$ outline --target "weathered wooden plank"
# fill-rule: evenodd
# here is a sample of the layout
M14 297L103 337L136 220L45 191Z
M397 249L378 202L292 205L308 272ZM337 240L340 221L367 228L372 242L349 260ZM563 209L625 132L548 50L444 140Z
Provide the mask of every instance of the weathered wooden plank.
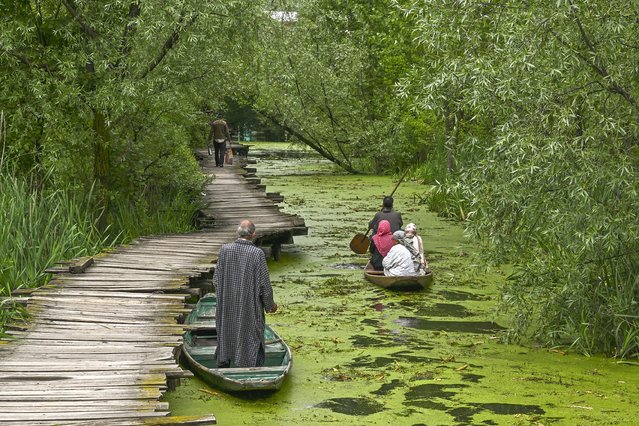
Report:
M91 297L87 296L83 297L70 296L60 297L52 297L40 294L37 294L29 298L30 304L49 303L59 306L70 305L68 306L99 305L106 306L102 297ZM155 307L156 309L173 308L180 308L184 306L184 302L173 300L161 300L139 299L125 298L110 299L110 305L118 307L123 306L132 306L144 308L149 307Z
M126 275L128 274L143 277L165 277L169 278L176 277L185 277L185 272L173 270L157 270L139 269L119 267L107 266L103 264L96 264L90 269L90 274L95 274L107 276L108 275Z
M51 284L57 284L61 282L75 282L79 283L88 282L143 282L145 283L150 282L188 282L188 277L177 275L170 276L162 275L158 275L154 276L150 275L145 275L135 276L135 274L111 273L86 273L81 276L77 276L63 275L55 277L51 282Z
M111 259L104 259L97 262L96 267L107 268L112 268L147 272L145 271L154 272L181 273L186 273L187 271L191 271L190 269L180 270L181 269L161 267L157 266L153 267L146 265L139 264L138 262L118 261Z
M99 356L124 354L129 355L129 359L136 357L149 356L156 356L173 353L174 347L158 342L149 342L148 347L141 343L131 343L127 353L126 346L127 342L121 342L105 344L98 344L101 342L79 342L75 341L71 344L63 345L55 345L41 344L42 341L33 342L26 340L17 346L14 355L20 355L21 359L28 359L40 357L44 354L51 359L55 359L62 356L70 358L75 358L79 354Z
M19 394L19 392L33 389L54 391L57 390L72 390L77 389L89 391L97 387L128 387L136 389L140 387L152 387L158 389L166 389L166 378L157 380L133 380L130 378L109 377L111 378L93 378L90 382L77 379L73 380L55 381L26 381L21 383L0 381L3 390L9 391L15 394Z
M50 372L51 371L31 372L18 373L12 372L4 372L0 373L0 381L4 383L18 383L22 381L40 381L47 382L61 380L93 380L98 378L111 379L118 378L129 379L134 382L143 378L148 378L153 381L155 377L166 377L168 373L162 372L158 372L135 370L131 369L122 371L114 370L86 371ZM172 370L170 374L175 374Z
M157 312L167 312L182 311L185 309L183 303L178 303L171 301L157 304L154 308L152 301L140 300L120 300L120 304L105 304L96 298L78 299L71 299L56 297L31 297L30 307L39 308L49 307L53 309L71 309L80 310L85 308L94 310L101 309L106 312L130 311L133 312L137 311L142 313L146 312L150 312L154 309Z
M70 264L68 269L71 274L81 274L94 263L94 257L86 257L80 258L75 260Z
M187 374L176 365L172 349L179 344L185 326L176 324L176 317L189 311L184 306L189 279L213 271L221 244L234 240L237 223L246 217L255 218L260 241L278 241L308 231L300 217L280 212L273 201L266 196L263 185L249 185L260 179L234 168L214 169L209 167L208 172L216 175L216 184L209 185L207 198L221 197L209 214L218 217L213 224L218 228L182 235L149 236L109 253L96 256L94 265L82 275L59 275L49 288L38 290L28 304L33 319L25 331L11 331L18 340L0 361L0 413L28 416L21 419L30 424L49 424L60 422L67 424L158 424L168 407L157 405L159 396L165 389L168 376L180 377ZM215 417L167 418L165 424L215 424ZM20 408L42 406L41 411ZM13 417L8 424L21 422ZM159 290L170 294L156 294Z
M201 250L187 250L174 248L150 247L143 248L137 248L137 250L130 248L115 251L118 254L132 254L136 255L149 256L155 259L158 258L168 258L172 259L177 258L193 260L193 259L197 260L205 257L211 254L211 250L199 249Z
M38 292L38 295L47 295L51 296L56 295L61 295L65 297L70 296L87 296L100 297L104 298L106 304L110 303L110 299L115 298L148 299L167 299L180 300L184 301L186 296L182 295L172 294L148 293L143 294L141 293L116 292L110 291L100 291L90 290L86 291L78 290L54 289L44 289Z
M165 305L158 307L154 310L150 304L142 304L138 306L130 305L124 305L120 306L114 305L106 305L94 303L75 304L65 303L57 303L54 301L33 301L32 306L34 312L42 312L46 310L53 311L64 311L71 314L76 313L98 312L110 315L117 314L126 314L142 316L150 316L154 314L159 315L171 315L177 313L186 313L191 312L182 307L178 307Z
M111 400L130 399L147 399L159 393L159 386L150 386L143 384L139 384L135 387L129 386L94 386L91 392L95 396L101 394ZM56 394L63 396L83 396L86 390L72 388L68 389L60 389L53 387L48 388L26 389L19 390L11 389L8 390L4 388L0 389L0 398L4 399L8 397L27 398L34 396Z
M117 368L124 368L129 370L138 368L142 371L148 371L155 372L155 369L159 367L163 368L168 367L175 368L173 357L158 357L158 359L147 359L141 360L128 358L114 359L106 361L94 359L73 360L52 358L47 363L41 359L5 360L0 361L0 370L5 372L22 371L20 368L28 369L32 368L34 372L72 371L73 366L77 367L79 371L108 371Z
M181 342L181 336L168 334L162 335L147 335L141 336L131 335L131 333L107 334L94 335L92 336L81 332L73 333L67 333L64 337L54 333L36 332L32 332L26 335L10 331L10 334L20 337L43 340L60 340L61 338L72 339L77 341L92 342L99 342L103 341L114 342L156 342L160 340L165 344L172 344L179 345Z
M86 407L80 406L74 401L44 401L33 403L28 403L17 401L0 401L0 412L12 412L17 413L24 412L28 410L36 410L42 412L69 411L78 408L86 411ZM117 408L124 409L133 408L145 411L169 411L169 403L150 400L104 400L103 402L91 406L91 411L108 411Z
M94 325L90 323L75 323L71 324L67 321L47 320L39 319L37 324L35 324L30 328L35 331L40 330L48 330L52 332L56 332L56 329L69 329L82 331L95 329ZM133 333L139 333L143 331L147 331L150 333L154 333L158 331L164 331L167 333L158 333L161 334L176 332L177 329L185 329L191 326L186 324L166 323L163 324L157 321L153 324L129 324L126 331ZM110 331L123 330L119 325L101 325L100 330L105 332Z
M0 383L7 386L28 385L31 383L38 383L56 385L63 383L71 384L74 383L99 383L103 381L109 383L136 383L141 381L151 384L162 384L166 379L166 375L158 373L142 373L135 371L130 371L126 372L101 372L97 373L91 372L73 372L65 374L45 372L41 373L11 374L4 373L0 378Z
M141 411L121 410L123 411L109 411L95 412L91 411L77 412L73 412L33 413L14 413L0 414L0 421L5 422L22 422L43 421L58 422L72 420L84 420L95 419L93 420L103 419L107 420L112 419L143 418L152 418L169 415L169 413L156 412L152 411L145 412ZM91 399L83 399L77 401L86 401Z
M68 348L58 348L57 353L49 353L48 356L52 363L61 360L69 360L90 358L95 361L104 360L108 361L113 359L117 359L118 356L127 355L127 359L143 362L157 360L167 360L173 357L172 348L165 348L149 350L138 349L127 353L123 350L95 350L87 349L74 351L72 346ZM35 347L31 352L22 351L17 353L22 361L33 360L42 360L42 356L48 353Z
M43 352L36 355L40 356L33 356L36 354L22 354L19 366L32 362L36 365L57 365L55 364L66 365L76 361L81 361L89 358L95 362L107 362L111 361L118 356L122 356L122 353L110 353L88 352L78 353L71 352L56 354L49 354L47 357L47 363L42 363L42 357L48 355ZM137 362L141 364L151 362L161 362L165 361L170 362L174 361L174 356L172 352L151 352L145 353L143 352L127 353L126 358L131 361ZM5 364L0 364L1 368Z
M58 341L66 341L70 340L81 341L98 341L112 342L122 339L122 341L144 344L146 342L159 342L161 338L166 341L173 341L181 335L175 329L167 331L147 331L142 327L141 332L135 333L134 329L127 325L121 329L107 330L96 329L89 333L87 328L81 329L54 330L43 328L36 328L25 331L16 331L10 330L6 332L17 339L36 339ZM136 325L144 325L143 321ZM107 325L120 325L116 323ZM139 340L135 340L136 336ZM151 339L156 338L156 340Z
M156 364L149 364L141 365L138 363L120 363L114 364L113 362L105 363L100 363L76 365L63 365L39 366L35 364L27 365L12 365L0 366L0 373L41 373L45 372L54 373L65 373L78 371L91 372L99 372L134 371L165 372L174 371L179 372L174 363Z
M151 315L138 314L122 315L112 314L92 315L88 312L71 313L53 312L41 311L38 317L46 319L55 319L68 321L89 322L97 324L117 324L140 323L145 323ZM168 316L176 318L179 315L172 315Z
M112 426L125 426L142 425L165 426L203 426L216 424L216 418L212 415L196 417L198 416L154 417L137 418L133 417L120 419L109 419L108 425ZM103 424L94 420L79 420L73 421L69 420L65 420L64 425L83 426L100 426ZM53 424L49 421L34 421L29 423L30 426L50 426ZM3 425L12 426L23 426L25 422L4 422ZM167 415L160 413L157 415Z
M202 426L213 425L218 424L214 415L210 415L205 417L189 416L171 416L152 420L155 426ZM144 424L150 424L146 419L142 419Z

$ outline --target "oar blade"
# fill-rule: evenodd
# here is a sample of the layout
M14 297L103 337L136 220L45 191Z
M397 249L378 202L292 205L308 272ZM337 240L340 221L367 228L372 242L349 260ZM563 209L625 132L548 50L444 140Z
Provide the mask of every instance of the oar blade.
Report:
M370 241L368 237L364 234L358 233L353 238L350 243L350 247L352 251L358 254L364 254L369 250Z

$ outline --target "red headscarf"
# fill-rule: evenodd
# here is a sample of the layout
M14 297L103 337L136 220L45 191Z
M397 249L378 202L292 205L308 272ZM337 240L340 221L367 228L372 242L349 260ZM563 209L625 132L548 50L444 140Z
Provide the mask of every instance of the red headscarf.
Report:
M378 251L382 256L386 256L392 247L393 246L393 242L390 223L388 220L381 220L378 225L377 233L372 237L372 239Z

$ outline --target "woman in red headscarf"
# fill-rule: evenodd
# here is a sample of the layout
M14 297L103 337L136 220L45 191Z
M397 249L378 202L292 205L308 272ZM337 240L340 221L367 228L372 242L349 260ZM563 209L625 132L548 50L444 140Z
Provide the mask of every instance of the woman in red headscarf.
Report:
M382 260L388 253L393 246L393 242L390 222L387 220L381 220L378 225L377 232L371 239L369 250L371 254L370 262L373 266L375 270L383 270Z

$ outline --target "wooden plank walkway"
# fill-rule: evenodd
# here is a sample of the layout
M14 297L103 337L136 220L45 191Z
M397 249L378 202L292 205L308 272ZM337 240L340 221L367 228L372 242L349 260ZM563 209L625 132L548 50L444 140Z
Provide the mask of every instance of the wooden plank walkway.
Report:
M199 293L198 285L211 276L221 244L234 240L237 226L243 218L252 218L258 229L258 242L272 246L271 254L278 256L280 244L291 242L293 236L308 232L301 218L279 212L273 200L282 199L276 194L267 194L251 172L237 165L215 168L210 157L200 152L203 170L216 178L206 188L205 197L209 204L202 217L204 231L187 234L147 237L109 253L96 256L93 264L80 274L60 273L45 287L35 290L28 298L29 323L24 326L13 327L9 332L14 338L0 340L0 425L93 425L180 424L203 425L215 423L215 416L200 418L170 417L170 406L159 398L177 379L191 375L176 364L174 352L181 343L184 326L179 324L181 317L188 312L185 302L188 296ZM243 160L236 156L236 164Z

